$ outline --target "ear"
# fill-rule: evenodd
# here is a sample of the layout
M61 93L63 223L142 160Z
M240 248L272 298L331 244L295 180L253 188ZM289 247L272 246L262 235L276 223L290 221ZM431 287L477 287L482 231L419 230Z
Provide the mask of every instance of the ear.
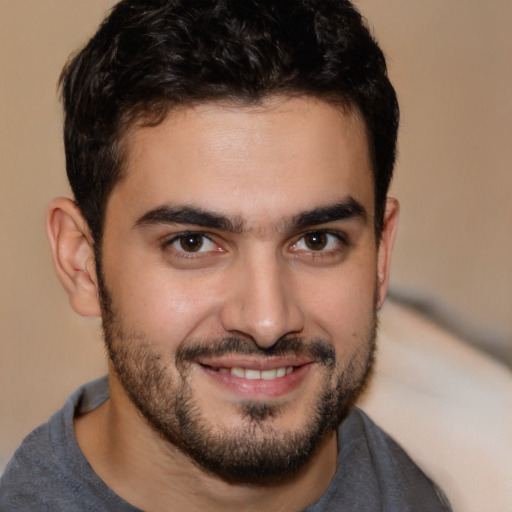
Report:
M395 239L398 224L399 210L399 204L397 200L393 198L387 198L384 219L383 229L378 250L378 271L377 275L378 281L378 295L377 308L381 307L386 297L388 289L391 261L391 257Z
M69 296L69 300L72 307L77 313L83 316L100 316L101 312L98 297L98 289L92 238L86 222L78 208L72 200L65 198L56 198L48 207L46 223L47 234L51 247L54 265L58 277Z

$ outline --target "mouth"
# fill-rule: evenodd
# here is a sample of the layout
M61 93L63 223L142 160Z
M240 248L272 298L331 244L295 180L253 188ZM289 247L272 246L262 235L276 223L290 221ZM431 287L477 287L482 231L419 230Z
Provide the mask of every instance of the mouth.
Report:
M198 366L209 378L211 382L215 383L241 399L266 399L283 396L297 389L314 365L312 361L303 361L296 358L286 358L270 361L250 360L245 358L232 360L223 358L223 360L199 362Z
M237 367L213 367L206 365L202 365L211 370L223 374L229 374L241 379L252 380L273 380L284 377L290 374L294 371L294 366L285 366L273 369L261 370L249 368Z

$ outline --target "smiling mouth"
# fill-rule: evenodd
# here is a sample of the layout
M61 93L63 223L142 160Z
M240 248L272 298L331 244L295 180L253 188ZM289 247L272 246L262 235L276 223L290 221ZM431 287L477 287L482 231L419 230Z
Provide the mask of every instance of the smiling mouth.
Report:
M207 368L221 374L230 374L241 379L252 380L273 380L284 377L294 371L294 367L292 366L281 367L273 369L261 370L239 367L213 367L206 365L202 365Z
M238 398L257 400L281 397L295 390L314 366L312 360L301 360L296 357L287 357L280 361L273 361L251 360L237 357L230 361L226 360L206 361L199 362L199 367L217 383L226 388Z

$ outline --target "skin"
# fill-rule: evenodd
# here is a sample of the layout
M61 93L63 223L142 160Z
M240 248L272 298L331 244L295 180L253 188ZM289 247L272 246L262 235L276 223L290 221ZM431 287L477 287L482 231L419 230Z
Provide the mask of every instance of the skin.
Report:
M326 380L324 369L313 360L229 354L194 361L181 373L175 363L179 347L236 334L264 352L286 336L325 340L336 351L335 370L342 373L349 366L356 381L362 380L375 310L382 304L387 290L390 260L398 214L397 201L388 199L381 242L377 242L373 228L374 190L364 125L356 112L345 112L315 98L271 98L260 106L244 107L222 104L207 104L172 111L162 124L149 128L136 127L127 135L126 174L108 199L102 255L103 276L123 332L114 343L144 341L164 360L167 374L178 383L185 379L202 415L214 429L229 431L248 426L239 404L265 402L277 406L277 413L263 421L277 433L290 433L302 428ZM98 409L75 420L77 441L96 473L120 496L144 510L165 510L169 502L175 510L299 510L320 499L336 470L337 444L335 431L328 434L301 472L274 486L231 484L204 470L150 427L128 396L110 364L110 399ZM91 238L85 222L71 201L60 197L51 204L48 216L48 231L58 275L69 294L71 305L80 315L101 315ZM217 368L243 367L262 370L291 365L301 370L281 379L252 381L207 370L205 366ZM230 226L204 227L191 222L169 222L169 212L183 211L183 206L207 211L228 221ZM344 218L319 218L304 224L305 212L322 212L337 204L356 204L360 209ZM185 231L206 234L197 252L188 250L198 242L197 236L188 245L179 238Z

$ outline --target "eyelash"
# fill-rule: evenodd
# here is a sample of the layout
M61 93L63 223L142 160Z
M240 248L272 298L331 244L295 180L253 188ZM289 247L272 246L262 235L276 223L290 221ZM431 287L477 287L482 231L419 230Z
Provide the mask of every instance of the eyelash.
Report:
M207 253L212 251L193 251L179 250L173 247L172 247L175 243L183 241L188 237L201 237L202 240L200 249L204 245L205 241L212 243L218 247L218 243L217 245L208 234L202 232L194 231L186 231L178 234L163 242L162 246L163 250L172 249L175 255L179 257L186 258L197 258L199 254Z
M296 255L300 253L311 258L329 257L343 252L350 247L350 243L345 233L335 231L318 229L320 230L312 230L302 234L291 244L292 252ZM205 257L213 252L225 252L212 238L210 234L198 231L185 231L173 236L162 243L162 250L173 249L174 256L184 258L194 258ZM293 249L301 242L306 243L305 239L312 235L334 237L337 243L336 247L327 250L301 249ZM192 251L180 250L172 246L176 243L184 241L188 237L201 237L201 245L197 251ZM215 251L208 250L204 251L200 250L207 241L219 248Z
M349 248L350 244L348 238L345 233L328 230L323 230L311 230L301 235L292 246L293 247L297 246L301 241L307 244L306 239L307 237L312 235L332 237L336 240L336 247L327 250L323 249L317 250L311 249L299 249L295 252L302 252L307 253L311 258L328 257L339 253ZM327 244L331 243L327 239Z

